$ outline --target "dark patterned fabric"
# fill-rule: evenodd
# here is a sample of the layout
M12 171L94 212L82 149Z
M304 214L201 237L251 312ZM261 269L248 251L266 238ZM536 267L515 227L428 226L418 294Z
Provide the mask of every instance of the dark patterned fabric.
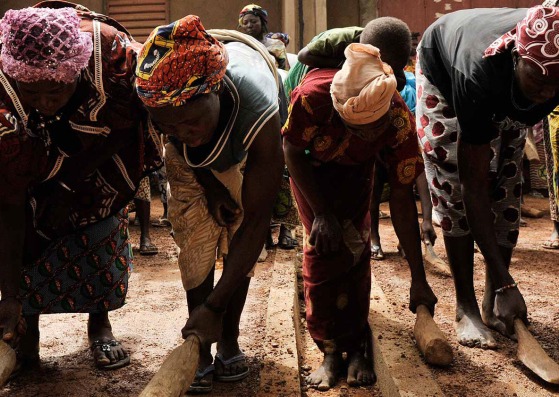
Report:
M128 216L124 211L115 216L72 234L63 237L49 245L39 258L24 267L20 286L20 297L23 303L23 315L55 313L74 313L79 312L96 313L118 309L124 304L128 286L128 279L132 263L132 258L128 235Z
M78 9L81 20L80 28L94 38L94 49L88 67L81 74L76 92L69 102L55 117L44 117L24 104L19 97L16 83L2 74L0 81L0 186L0 201L15 201L13 194L28 186L30 207L35 211L30 220L31 228L38 227L43 238L54 239L80 228L88 226L117 213L132 199L142 177L162 165L158 137L133 89L135 60L139 45L124 32L118 31L107 17ZM80 197L71 203L68 216L56 232L40 218L41 209L48 208L61 202L54 188L61 179ZM101 158L106 158L91 174L82 176L81 169ZM45 2L40 5L52 7L69 5L63 2ZM114 153L114 147L120 148Z

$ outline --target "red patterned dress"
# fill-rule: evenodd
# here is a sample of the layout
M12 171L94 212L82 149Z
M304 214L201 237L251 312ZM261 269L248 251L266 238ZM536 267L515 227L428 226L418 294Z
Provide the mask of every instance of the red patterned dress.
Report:
M308 329L317 344L323 351L332 348L342 351L353 351L359 347L368 317L371 278L370 273L370 224L369 205L372 186L372 172L375 161L383 162L388 171L390 184L409 185L424 170L416 134L413 116L398 93L394 94L389 112L390 125L375 142L365 141L348 131L333 106L330 94L330 86L337 69L314 69L309 72L299 86L292 91L288 120L281 132L283 137L293 145L306 149L313 168L314 176L321 194L337 218L343 230L343 244L338 252L318 256L313 246L305 242L304 248L303 273ZM306 234L310 234L314 219L313 211L293 179L291 183Z

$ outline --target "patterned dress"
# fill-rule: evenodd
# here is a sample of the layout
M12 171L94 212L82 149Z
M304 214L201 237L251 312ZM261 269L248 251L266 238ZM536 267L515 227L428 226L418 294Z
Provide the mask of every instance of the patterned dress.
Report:
M371 278L370 269L370 221L369 206L372 187L372 172L376 161L381 162L387 170L389 183L393 186L410 185L423 171L423 164L415 131L415 120L398 92L393 97L389 112L390 124L386 130L379 132L378 139L373 142L365 141L348 131L334 108L330 94L330 86L337 69L312 69L292 94L288 120L282 130L283 138L293 145L306 150L313 168L313 175L321 195L342 226L343 243L339 251L325 255L318 255L314 247L304 241L303 275L305 295L307 324L311 335L321 350L327 352L356 350L366 329L369 307ZM306 235L310 233L314 220L313 210L297 185L292 179L292 187Z
M129 252L126 215L122 210L133 197L142 177L161 166L162 161L157 136L133 89L135 60L138 46L118 23L102 15L87 11L77 5L78 15L82 18L81 29L92 34L94 47L88 67L81 72L75 94L54 118L45 118L20 99L16 82L4 74L0 63L0 189L0 202L14 202L13 192L26 189L28 200L24 268L21 285L21 296L24 300L24 314L64 312L92 312L119 308L124 302L131 259ZM60 180L72 187L75 195L61 220L61 225L55 229L46 219L53 209L65 205L60 189L54 189ZM93 161L104 158L96 169L84 176L79 172ZM69 3L43 2L35 7L67 7Z

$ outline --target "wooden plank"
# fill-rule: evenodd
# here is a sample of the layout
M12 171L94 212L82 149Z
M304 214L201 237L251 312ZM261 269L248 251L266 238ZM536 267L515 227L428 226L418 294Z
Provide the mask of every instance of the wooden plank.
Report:
M420 357L419 352L409 335L410 330L393 312L382 290L372 274L371 307L369 319L373 332L373 341L374 363L377 381L383 397L410 397L415 396L444 397L444 393L434 379L429 369Z
M297 294L295 266L295 260L296 250L285 252L277 251L276 258L274 263L272 281L268 301L266 324L266 340L263 353L263 366L260 373L260 387L257 396L262 397L267 396L300 397L301 393L299 375L298 336L298 310L296 304Z

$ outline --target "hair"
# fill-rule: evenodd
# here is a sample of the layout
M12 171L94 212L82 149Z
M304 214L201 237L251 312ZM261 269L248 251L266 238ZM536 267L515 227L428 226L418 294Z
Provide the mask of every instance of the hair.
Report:
M360 37L360 42L364 44L369 44L379 48L382 60L390 65L395 71L403 69L406 65L409 59L411 48L411 33L407 24L398 18L390 17L383 17L374 19L367 23Z

